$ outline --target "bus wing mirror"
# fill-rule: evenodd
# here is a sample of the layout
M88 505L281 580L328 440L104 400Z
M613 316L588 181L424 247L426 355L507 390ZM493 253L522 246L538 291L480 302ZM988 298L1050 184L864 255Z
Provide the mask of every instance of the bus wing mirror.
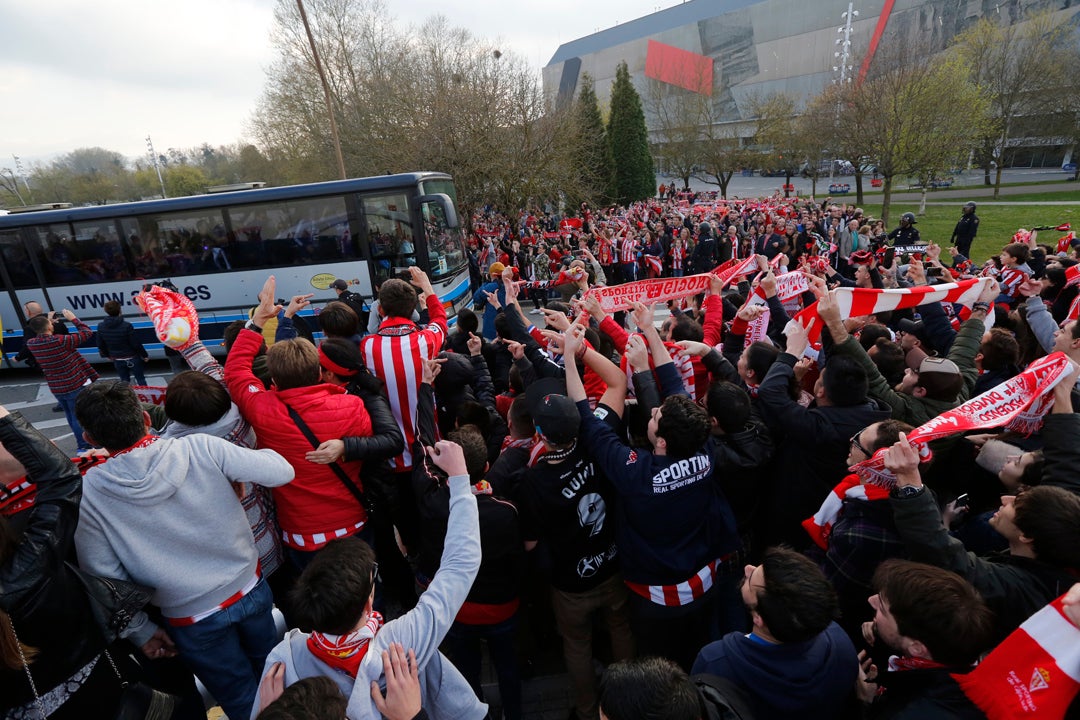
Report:
M443 193L433 193L435 194L423 195L418 198L419 203L423 204L428 203L433 203L439 206L442 210L448 228L459 228L459 223L458 218L454 204L450 197Z

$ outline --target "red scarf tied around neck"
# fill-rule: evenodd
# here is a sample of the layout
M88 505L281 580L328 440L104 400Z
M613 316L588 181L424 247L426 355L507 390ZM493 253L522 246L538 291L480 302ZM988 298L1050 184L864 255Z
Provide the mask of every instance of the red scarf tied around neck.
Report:
M334 635L317 632L312 632L307 641L307 648L315 657L333 668L355 678L361 663L369 647L370 641L383 626L383 616L376 612L371 612L366 623L361 627L346 635Z

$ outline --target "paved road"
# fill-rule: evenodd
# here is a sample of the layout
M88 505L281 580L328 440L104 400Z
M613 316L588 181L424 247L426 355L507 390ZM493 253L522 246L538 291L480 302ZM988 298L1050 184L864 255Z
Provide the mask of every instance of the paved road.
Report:
M24 417L68 454L74 456L77 450L77 445L63 413L51 411L56 402L39 372L35 370L3 368L0 372L0 403L10 411L18 410ZM151 362L147 368L146 377L149 386L164 386L170 376L168 363L163 360ZM95 365L101 377L116 378L116 373L109 365Z

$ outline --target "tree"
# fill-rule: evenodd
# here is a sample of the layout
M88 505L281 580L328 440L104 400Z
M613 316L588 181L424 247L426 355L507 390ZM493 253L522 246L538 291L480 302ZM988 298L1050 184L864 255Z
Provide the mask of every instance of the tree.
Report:
M617 68L611 95L608 128L608 140L611 147L614 164L616 199L620 204L627 204L653 196L655 192L655 175L641 99L631 82L627 65L623 61Z
M868 129L869 120L852 101L852 94L858 92L858 88L852 81L843 85L833 84L828 86L808 103L806 114L815 118L811 132L819 133L828 138L828 151L835 157L848 159L854 167L854 174L857 205L864 204L863 178L867 167L874 163Z
M341 137L347 174L356 176L418 170L441 170L454 176L466 223L472 209L496 197L514 210L536 194L563 184L568 195L585 191L572 159L577 147L572 114L547 107L537 76L523 59L436 16L419 28L399 28L379 0L305 0L312 38L320 57ZM273 166L282 168L288 183L336 178L333 144L325 120L326 110L309 43L294 0L278 0L273 39L280 55L272 67L253 125L263 154Z
M995 22L985 15L971 27L956 37L955 44L969 76L986 98L993 123L983 135L978 157L983 165L988 180L992 165L996 164L994 198L998 198L1003 167L1010 160L1013 140L1021 136L1040 136L1052 131L1052 124L1041 121L1053 115L1060 105L1063 91L1070 83L1068 69L1077 53L1074 28L1069 24L1056 21L1052 13L1046 12L1019 23ZM958 107L950 98L951 106Z
M749 158L746 150L742 147L740 138L732 131L716 123L708 122L705 127L701 153L703 171L702 179L719 187L721 197L727 200L727 190L734 173L746 164Z
M689 190L689 180L703 164L703 140L710 102L708 95L650 78L647 82L647 104L652 121L654 139L653 152L664 171L682 180L684 190Z
M750 101L751 112L757 119L757 131L755 135L755 142L764 148L763 161L768 169L783 172L785 179L785 198L789 195L788 187L792 178L799 170L806 157L800 128L796 119L797 107L796 100L790 94L776 93L762 98L755 98Z
M836 142L839 119L837 108L811 102L795 122L795 137L794 145L798 152L805 156L805 173L812 181L811 195L817 197L817 184L823 173L822 160L831 160L839 156L836 147ZM829 171L828 176L833 176Z
M846 110L864 119L864 134L883 180L882 219L888 221L892 189L896 178L931 173L938 173L958 156L970 148L981 126L979 113L982 107L972 85L948 56L937 57L934 62L925 62L930 52L916 44L894 43L878 55L864 82L844 94ZM964 103L975 111L971 117L966 113L943 111L943 101L946 97L949 104Z
M610 200L614 196L613 187L613 156L607 137L592 77L585 72L580 79L580 90L575 105L575 115L579 140L578 167L587 191L586 197L603 202Z
M27 203L19 188L19 179L10 168L4 167L0 169L0 204L7 206L17 204L25 206Z

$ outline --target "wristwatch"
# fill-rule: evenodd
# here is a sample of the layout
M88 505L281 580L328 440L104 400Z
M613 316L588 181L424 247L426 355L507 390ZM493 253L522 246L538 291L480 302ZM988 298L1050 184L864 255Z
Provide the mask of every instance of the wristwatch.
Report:
M255 324L254 320L252 319L246 322L244 327L247 329L252 330L261 334L263 332L263 328Z
M891 493L892 497L899 499L904 499L916 497L922 494L925 490L925 485L920 485L916 486L912 485L905 485L894 488Z

